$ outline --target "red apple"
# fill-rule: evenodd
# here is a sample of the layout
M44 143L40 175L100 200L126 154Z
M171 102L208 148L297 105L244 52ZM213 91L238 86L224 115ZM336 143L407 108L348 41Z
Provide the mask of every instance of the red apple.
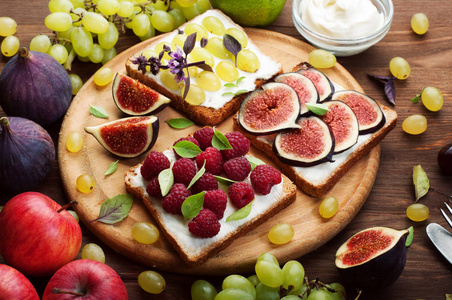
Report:
M17 299L38 300L40 299L34 287L28 279L21 273L15 269L9 266L4 264L0 264L0 299Z
M65 265L54 274L49 281L44 291L42 300L62 300L77 299L92 300L96 299L111 300L124 300L128 299L128 294L125 285L119 276L112 268L105 264L94 260L84 259L80 259L71 262Z
M80 226L76 220L64 209L60 211L61 206L46 195L35 192L25 192L14 197L7 202L0 214L0 255L12 266L27 276L49 276L70 261L74 260L80 249L82 240L82 234Z

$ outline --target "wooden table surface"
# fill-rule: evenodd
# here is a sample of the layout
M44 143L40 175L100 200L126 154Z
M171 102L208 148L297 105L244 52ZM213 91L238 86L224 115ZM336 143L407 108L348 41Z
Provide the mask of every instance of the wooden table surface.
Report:
M406 81L396 81L396 104L394 108L400 117L397 126L381 143L381 163L374 186L366 202L359 213L346 228L330 241L312 253L298 258L305 268L307 276L312 279L318 277L324 282L341 282L340 277L334 265L334 255L339 246L357 231L374 226L384 226L400 229L414 226L414 242L408 250L406 266L398 281L384 290L363 294L360 299L445 299L445 294L452 293L452 267L446 259L442 257L427 237L425 229L430 222L436 222L448 228L439 211L445 200L452 204L452 178L441 175L437 162L437 154L444 145L452 142L452 23L450 17L452 2L433 0L420 1L410 0L394 0L394 18L390 31L383 40L363 53L350 57L338 58L338 62L344 66L362 86L366 93L387 105L382 85L367 76L368 73L389 75L388 65L391 58L397 56L405 58L411 65L411 75ZM190 286L197 279L207 279L220 290L223 277L190 276L161 272L168 284L161 295L151 295L141 290L137 282L137 274L149 268L116 253L105 245L81 224L83 233L83 245L93 242L102 246L106 255L106 263L113 268L122 276L128 290L130 299L190 299ZM19 3L12 0L0 0L0 15L14 18L18 22L17 36L23 46L28 46L31 38L40 33L51 34L44 24L44 18L48 13L47 0L31 0ZM428 220L418 223L410 221L405 214L406 208L414 202L414 187L412 181L412 168L418 164L422 165L430 180L431 191L420 201L429 207L430 213ZM440 89L444 97L444 105L440 112L431 112L425 109L421 103L413 104L410 100L426 86L434 86ZM53 170L44 183L35 190L46 194L61 204L68 202L59 177L58 163L55 162ZM279 19L266 29L276 31L303 40L294 26L291 17L292 1L288 0ZM423 114L428 121L428 130L419 136L408 135L402 131L402 121L411 114ZM411 15L422 11L428 16L430 23L429 31L423 36L414 35L410 27ZM75 62L72 70L86 80L95 72L99 65ZM118 53L139 42L138 38L129 32L120 36L117 46ZM49 278L30 278L41 295ZM47 127L57 145L60 123ZM4 205L11 196L0 192L0 205ZM9 60L0 55L0 71ZM356 291L348 290L348 299L356 298ZM5 114L0 109L0 116Z

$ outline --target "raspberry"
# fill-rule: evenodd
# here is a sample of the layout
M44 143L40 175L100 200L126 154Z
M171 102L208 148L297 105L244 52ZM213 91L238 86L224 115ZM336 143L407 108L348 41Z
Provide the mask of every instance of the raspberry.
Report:
M206 171L215 175L219 175L222 171L223 167L223 159L221 154L219 150L213 147L208 147L206 150L196 156L196 161L198 168L202 167L204 163L204 161L206 161L205 165L205 169Z
M193 137L189 136L190 137L183 137L179 139L173 143L173 146L177 144L178 142L183 141L188 141L193 142L196 146L200 147L200 145L198 141ZM173 150L176 156L176 158L180 158L180 157L175 150Z
M153 178L149 181L149 182L146 189L147 192L151 197L162 198L161 190L160 187L158 179L158 176L157 176Z
M232 132L225 134L226 139L227 138L233 149L223 150L221 150L221 153L225 161L235 157L242 156L248 153L250 147L250 143L248 139L241 133L237 131L233 132Z
M239 156L241 157L236 157L229 160L224 163L223 168L228 178L232 180L238 181L242 181L246 179L251 170L251 165L249 161L243 156Z
M194 163L191 159L187 158L179 158L174 164L172 168L175 183L182 183L186 186L188 186L192 179L196 174L197 171Z
M153 177L158 176L158 175L161 171L170 167L170 162L169 160L163 153L155 151L151 151L147 156L140 169L141 174L145 180L150 181Z
M236 182L231 185L228 190L228 195L231 201L237 208L241 208L245 206L251 202L254 198L254 192L252 187L246 182L241 181L243 182Z
M191 188L193 194L196 194L203 191L213 190L218 189L218 183L214 176L210 173L206 172L195 182Z
M215 190L209 190L205 192L204 198L203 207L209 209L213 212L214 212L218 220L222 219L227 205L227 196L223 189L217 189Z
M214 131L213 128L209 127L204 127L194 132L193 136L199 143L201 149L204 150L209 147L213 145L212 144L211 142L214 135Z
M169 194L165 196L162 200L162 206L165 211L172 214L182 214L181 209L182 204L185 200L185 199L191 195L190 191L186 189L185 185L181 183L175 183L171 189Z
M260 194L265 195L270 193L272 186L280 183L282 179L280 171L279 171L271 166L267 165L258 165L251 173L250 177L251 183L255 191Z
M203 238L209 238L213 237L219 233L221 225L218 220L215 214L207 208L200 210L199 214L188 223L188 228L191 233L196 236Z

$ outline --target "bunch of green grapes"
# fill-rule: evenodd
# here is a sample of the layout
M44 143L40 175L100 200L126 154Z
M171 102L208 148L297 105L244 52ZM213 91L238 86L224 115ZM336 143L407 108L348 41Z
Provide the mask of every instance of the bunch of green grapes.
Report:
M0 36L5 37L1 43L0 47L3 55L7 57L10 57L17 53L18 49L19 49L20 43L19 39L15 35L17 28L17 24L15 20L11 18L7 17L0 17Z
M340 283L323 284L317 280L309 282L305 277L305 271L302 265L296 260L292 260L285 263L282 268L277 260L272 254L267 252L259 256L255 265L255 274L248 277L234 274L228 276L223 280L221 290L219 293L212 284L204 280L199 280L195 281L191 288L191 296L192 300L257 300L298 300L302 299L313 300L346 300L345 289Z

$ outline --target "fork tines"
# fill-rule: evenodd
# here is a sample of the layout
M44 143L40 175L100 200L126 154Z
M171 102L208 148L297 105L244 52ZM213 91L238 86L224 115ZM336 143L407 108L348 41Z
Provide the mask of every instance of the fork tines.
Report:
M441 212L443 216L449 225L452 227L452 220L450 218L443 209L440 209ZM452 209L445 201L444 203L445 205L451 215L452 215Z

